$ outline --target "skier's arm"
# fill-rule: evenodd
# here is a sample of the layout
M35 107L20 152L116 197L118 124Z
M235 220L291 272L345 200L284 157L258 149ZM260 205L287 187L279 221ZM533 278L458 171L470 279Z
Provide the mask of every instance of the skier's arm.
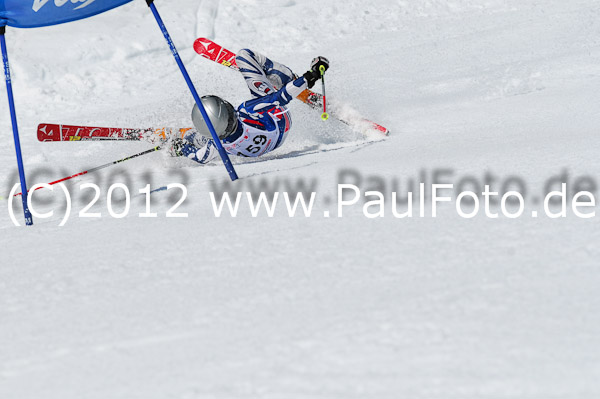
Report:
M243 103L240 108L245 108L249 113L256 112L260 112L263 108L272 106L273 104L283 106L287 105L290 102L307 88L307 83L304 76L290 82L279 90L270 94Z
M326 71L329 67L329 61L324 57L319 56L312 60L311 65L311 69L302 76L293 81L290 82L281 89L275 94L279 94L281 98L280 103L281 105L285 105L305 90L312 87L317 80L321 78L320 67L324 67Z
M276 94L279 94L281 99L279 100L281 105L286 105L300 94L307 89L308 83L304 77L300 77L290 82L277 92Z

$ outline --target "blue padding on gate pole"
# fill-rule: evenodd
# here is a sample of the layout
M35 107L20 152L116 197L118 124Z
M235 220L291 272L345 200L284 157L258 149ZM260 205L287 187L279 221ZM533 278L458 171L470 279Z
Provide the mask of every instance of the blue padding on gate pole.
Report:
M25 221L26 225L33 225L33 219L28 207L27 201L28 195L22 156L15 108L8 57L5 36L5 26L0 26L0 40L4 70L7 91L9 104L12 127L19 174L21 186L22 199Z
M219 153L232 181L234 181L238 179L236 172L215 130L213 125L208 116L199 96L187 71L171 38L152 0L146 0L165 38L189 88L209 129Z

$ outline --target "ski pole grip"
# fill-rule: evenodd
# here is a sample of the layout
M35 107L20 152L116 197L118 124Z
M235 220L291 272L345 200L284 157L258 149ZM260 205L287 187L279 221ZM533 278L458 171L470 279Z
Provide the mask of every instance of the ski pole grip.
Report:
M6 29L6 25L2 25L4 26L0 26L0 35L5 35Z
M147 5L150 6L154 1L155 0L146 0Z
M324 76L324 74L326 70L324 65L322 65L319 67L320 73L321 71L321 76Z

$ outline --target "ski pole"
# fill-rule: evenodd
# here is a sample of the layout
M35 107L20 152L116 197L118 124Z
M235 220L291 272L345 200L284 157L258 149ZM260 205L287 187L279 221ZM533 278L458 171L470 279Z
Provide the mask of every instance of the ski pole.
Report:
M321 120L325 121L329 119L329 115L327 112L326 98L325 83L324 75L326 70L324 65L321 65L319 68L321 75L322 86L323 96L323 112L321 116Z
M127 161L159 150L161 149L160 145L155 147L150 149L112 162L99 166L93 168L55 181L48 183L48 185L52 185L81 176L94 172L107 167ZM16 197L22 195L22 193L18 193L13 196ZM40 187L35 190L43 188L44 187ZM0 197L0 199L5 199L4 197Z
M153 0L146 0L146 2L150 8L164 36L178 66L183 76L203 118L210 132L216 147L226 169L232 181L238 180L238 176L231 161L227 152L224 148L204 107L200 97L184 64L181 59L179 54L155 5Z

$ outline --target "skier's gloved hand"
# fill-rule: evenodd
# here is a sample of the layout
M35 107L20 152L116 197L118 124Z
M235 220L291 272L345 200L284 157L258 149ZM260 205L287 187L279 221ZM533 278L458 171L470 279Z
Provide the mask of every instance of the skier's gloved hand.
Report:
M309 89L311 89L319 78L320 78L320 73L319 75L315 74L312 70L308 71L303 75L307 83Z
M168 146L168 152L170 156L175 157L183 156L183 149L184 143L183 139L179 138L176 138L171 141L171 144L169 148Z
M314 85L321 77L320 66L324 66L326 71L329 67L329 61L324 57L320 56L313 59L311 63L311 69L304 74L303 76L306 80L309 88L312 88Z

